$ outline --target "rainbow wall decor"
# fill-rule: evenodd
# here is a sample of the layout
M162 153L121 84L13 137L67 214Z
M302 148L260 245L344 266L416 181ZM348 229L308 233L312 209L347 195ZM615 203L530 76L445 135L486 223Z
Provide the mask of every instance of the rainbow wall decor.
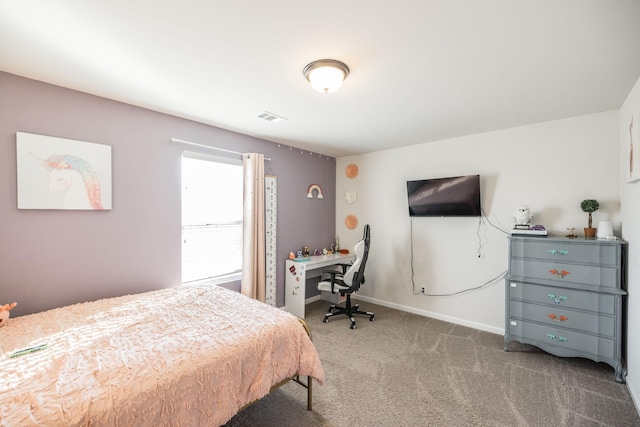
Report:
M313 199L313 190L317 191L317 198L319 199L323 199L322 191L321 187L317 184L313 184L308 187L307 194L307 198Z

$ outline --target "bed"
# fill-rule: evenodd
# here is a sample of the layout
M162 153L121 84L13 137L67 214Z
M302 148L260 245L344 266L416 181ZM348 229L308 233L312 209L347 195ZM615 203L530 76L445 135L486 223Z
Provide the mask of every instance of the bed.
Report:
M301 379L307 376L308 408L310 410L312 377L322 384L324 372L305 325L293 315L218 286L185 286L83 303L10 319L0 331L0 426L59 425L123 426L128 425L217 426L225 423L244 407L268 394L272 388L292 379L306 385ZM29 351L17 357L14 352L35 347L37 351Z

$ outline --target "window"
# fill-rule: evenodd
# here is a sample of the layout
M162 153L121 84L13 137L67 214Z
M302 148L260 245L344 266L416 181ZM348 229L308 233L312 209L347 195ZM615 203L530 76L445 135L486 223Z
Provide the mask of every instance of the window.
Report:
M242 266L243 175L242 161L216 158L196 153L184 152L182 162L182 283L211 279L214 283L225 280L235 280L240 278Z

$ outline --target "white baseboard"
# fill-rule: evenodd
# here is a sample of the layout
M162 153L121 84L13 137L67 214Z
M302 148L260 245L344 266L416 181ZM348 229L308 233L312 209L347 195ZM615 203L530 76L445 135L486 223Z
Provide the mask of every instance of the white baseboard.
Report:
M305 304L308 304L317 301L321 299L321 295L318 295L305 299Z
M372 303L378 305L391 308L410 313L439 320L488 332L500 335L504 335L504 329L491 326L475 322L471 322L466 320L427 311L385 301L360 295L353 298L358 300ZM320 295L305 299L306 304L319 300L320 300Z
M640 414L640 396L636 395L634 392L636 389L632 381L633 380L630 380L628 374L625 378L626 385L628 389L635 406L637 412Z

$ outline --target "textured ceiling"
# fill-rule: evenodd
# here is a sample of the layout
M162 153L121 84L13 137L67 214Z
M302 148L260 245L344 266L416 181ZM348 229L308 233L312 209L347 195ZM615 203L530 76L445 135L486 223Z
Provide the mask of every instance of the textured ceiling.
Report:
M398 0L394 2L278 0L269 1L173 0L22 0L0 2L0 70L190 119L246 134L328 155L339 156L410 145L619 108L640 74L640 0ZM352 71L338 92L326 95L313 91L301 72L310 61L331 57L346 62ZM271 123L257 117L266 111L288 118L282 123Z

